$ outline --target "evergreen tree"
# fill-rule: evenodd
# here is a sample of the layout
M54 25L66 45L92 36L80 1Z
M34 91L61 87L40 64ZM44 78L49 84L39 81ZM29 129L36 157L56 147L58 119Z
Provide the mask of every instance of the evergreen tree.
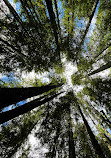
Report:
M29 133L36 127L41 126L37 132L35 128L35 136L38 137L43 145L47 144L48 151L44 155L44 157L53 158L101 158L110 157L111 134L109 130L111 127L111 119L110 115L111 109L111 93L110 89L111 85L111 74L107 75L103 78L99 76L99 72L104 73L105 69L108 73L111 66L111 8L111 0L39 0L14 0L15 7L7 0L1 0L0 5L0 71L3 75L6 73L21 71L30 72L33 70L36 74L46 72L49 82L44 84L42 78L39 84L35 81L30 84L32 86L24 87L16 81L7 83L0 79L0 116L1 130L0 135L1 157L13 157L20 148L27 142ZM65 65L69 62L77 67L77 72L73 73L72 78L73 87L68 87L67 77L64 75L65 71ZM14 107L9 110L9 105L31 98L33 96L33 100L24 103L23 105ZM23 151L21 157L30 157L27 152L30 148L29 146L28 149ZM93 125L96 127L93 131L92 127ZM90 124L90 120L94 124ZM65 63L63 62L65 57Z

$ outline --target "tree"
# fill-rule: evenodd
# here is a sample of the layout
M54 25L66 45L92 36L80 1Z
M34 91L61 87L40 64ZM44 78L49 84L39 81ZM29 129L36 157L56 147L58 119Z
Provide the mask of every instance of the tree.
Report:
M98 143L98 142L95 137L89 125L88 124L87 120L85 118L79 105L78 104L78 108L82 118L86 127L88 133L90 137L91 141L96 153L101 157L105 158L105 155L104 155L102 150L99 144Z
M75 145L76 149L76 152L78 156L78 158L85 157L90 157L88 158L92 157L90 158L95 157L97 157L97 155L96 155L89 136L87 133L87 131L84 124L78 123L77 124L75 128L74 135L76 139L76 147Z
M0 134L0 145L2 153L1 151L0 155L2 157L12 157L15 153L21 146L21 145L27 141L27 138L29 134L30 134L32 130L36 125L38 122L38 125L41 118L42 118L43 112L44 110L40 108L39 108L35 111L32 112L34 113L29 112L29 113L23 115L23 116L16 118L18 119L13 119L13 121L6 125L2 127L2 130Z
M13 104L31 97L39 95L48 91L54 88L58 87L59 86L51 85L53 86L49 85L45 85L47 86L38 87L34 87L22 88L2 88L0 91L1 102L0 100L1 108L2 108L9 105ZM4 100L4 97L8 99L6 100Z
M43 95L42 97L35 99L35 100L25 104L22 106L16 108L10 111L4 112L0 114L0 124L5 123L3 122L9 121L9 120L14 118L31 110L49 101L54 98L60 94L62 93L57 93L59 94L56 94L48 98L44 99L43 99L44 97ZM42 98L43 100L41 100Z
M108 63L99 68L100 69L95 70L89 74L88 75L90 76L102 71L111 67L111 63L109 61Z
M13 73L20 71L30 72L33 70L36 74L47 72L47 76L49 79L49 83L45 84L41 82L40 86L36 81L29 86L24 88L19 84L15 87L13 83L8 84L1 80L0 89L0 98L1 110L0 114L1 132L2 157L12 157L18 149L25 145L24 142L29 140L27 139L28 135L34 127L40 125L39 131L35 131L35 136L39 138L42 144L47 144L48 150L44 156L50 158L58 157L63 158L88 158L110 157L110 152L108 148L110 145L110 136L111 120L110 113L111 109L110 98L111 94L110 90L111 82L111 73L103 78L98 76L98 72L103 72L111 67L110 57L111 45L111 20L110 15L111 0L84 0L36 0L15 0L15 6L19 5L19 8L14 7L8 0L3 0L3 6L0 6L0 10L2 13L0 17L0 46L1 50L0 63L0 72L5 73L13 71ZM73 87L68 86L67 78L64 74L65 70L65 65L69 62L77 67L77 72L73 73L72 78ZM33 100L27 102L20 106L16 106L12 109L5 111L1 108L7 107L11 104L15 104L19 101L30 98L33 97ZM96 129L93 130L90 121L91 119ZM63 61L65 57L66 62L64 65ZM99 131L99 135L97 135L97 131ZM7 7L8 12L5 11ZM22 142L22 135L24 140ZM23 152L24 155L28 155ZM4 95L6 99L3 98ZM97 122L99 126L96 125Z

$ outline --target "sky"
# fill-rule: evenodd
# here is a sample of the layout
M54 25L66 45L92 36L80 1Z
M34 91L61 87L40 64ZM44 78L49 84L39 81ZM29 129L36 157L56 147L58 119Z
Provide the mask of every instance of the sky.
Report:
M76 72L77 72L77 66L72 64L71 62L67 62L65 58L64 59L63 57L62 62L65 63L65 69L64 74L67 79L67 81L68 85L72 86L71 79L71 75ZM40 79L41 77L43 81L44 82L49 82L49 78L47 76L47 72L46 72L42 74L38 73L40 74L37 74L33 71L29 73L22 72L22 76L21 77L26 79L27 80L31 80L29 79L35 78L35 76ZM90 39L91 36L93 32L94 27L95 29L96 18L98 10L100 3L99 1L97 8L96 7L96 11L92 20L91 25L87 34L86 39L86 40ZM20 8L20 7L19 3L16 3L16 4L12 1L14 0L9 0L9 1L18 13ZM105 75L107 76L109 72L109 70L106 70L98 74L101 75L99 76L105 77ZM58 7L61 11L62 10L61 1L59 0L58 3ZM2 76L3 78L2 74L0 74L0 78ZM61 16L60 18L62 18ZM96 67L95 68L96 70Z
M66 78L67 80L67 84L69 87L73 87L74 88L71 81L71 75L76 72L78 71L76 64L72 64L71 62L67 62L65 58L62 58L62 62L63 62L65 66L65 70L63 74ZM31 81L29 80L35 79L35 77L39 79L42 79L43 82L45 82L49 83L49 78L46 76L48 76L48 72L44 72L43 74L39 74L41 73L37 74L34 71L33 69L33 71L29 73L23 72L22 73L21 78L25 79L27 81ZM99 3L97 7L96 11L92 20L91 25L87 34L86 40L90 39L91 36L93 32L94 27L95 29L96 18L98 10L100 3ZM99 75L103 78L107 77L110 71L110 69L106 70L103 70L105 71L99 73L95 75L92 76L95 77L98 75ZM18 4L17 2L15 6L15 2L14 4L13 0L9 0L9 1L18 13L20 8L19 2ZM0 74L0 78L4 80L7 80L8 78L2 74ZM59 0L58 5L59 9L62 10L62 8L60 0ZM79 89L76 85L75 90L78 89L76 90L81 90L82 88L80 85ZM24 86L29 86L25 84L22 86L26 87ZM96 64L94 68L96 69ZM61 16L60 18L62 18Z
M73 86L71 80L71 75L76 72L78 71L76 64L74 66L71 62L67 62L65 58L63 58L62 61L65 65L65 70L63 74L64 74L67 80L67 83L69 87L71 87L75 88L73 89L77 92L82 90L82 87L81 86L77 87L74 87ZM27 80L28 81L32 79L33 78L35 78L35 75L39 80L39 78L41 79L42 77L43 82L47 82L47 83L49 82L49 78L47 77L48 73L46 72L42 74L37 74L33 71L29 73L23 72L22 73L22 78ZM99 3L95 14L93 18L92 23L88 32L87 37L89 40L93 32L93 30L95 26L96 21L96 17L99 5ZM40 144L39 140L36 140L34 136L33 132L33 130L31 135L29 135L29 143L30 141L32 145L36 147L37 143L38 143L39 146ZM97 74L104 78L109 75L110 69L106 70L104 70L104 71ZM9 0L16 10L19 10L19 5L17 2L16 6L13 2L13 0ZM3 81L7 81L8 79L7 77L2 75L1 73L0 75L0 77ZM14 106L12 104L11 106L5 109L4 110L4 111L9 110ZM33 150L33 155L34 157L34 153L35 155L35 158L37 158L37 153L35 154L34 152L36 150L31 149ZM25 101L18 103L18 105L21 105L25 103ZM61 5L59 1L59 6L61 9ZM44 153L44 150L48 150L45 148L43 150ZM90 123L92 126L91 120ZM38 157L40 158L39 155ZM24 86L26 86L25 84ZM38 150L39 152L39 149ZM39 154L40 156L40 153Z

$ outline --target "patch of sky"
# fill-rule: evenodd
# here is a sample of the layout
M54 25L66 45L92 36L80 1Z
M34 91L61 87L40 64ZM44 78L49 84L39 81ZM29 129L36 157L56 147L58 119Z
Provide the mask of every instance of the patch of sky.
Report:
M15 73L9 73L9 74L1 76L0 80L4 82L0 83L3 85L4 83L8 86L6 87L16 87L18 83L19 84L20 84L20 80L15 77L14 74Z
M59 17L60 22L62 20L64 16L64 12L65 10L62 6L62 4L60 0L58 1L58 5Z
M26 103L28 102L26 100L22 100L24 101L21 101L15 104L10 105L7 107L3 108L1 112L0 113L8 111L16 108L17 107L21 106Z
M85 24L86 24L84 17L80 19L77 17L76 17L74 21L75 21L76 25L75 27L78 28L82 29L80 28L85 28Z
M111 129L109 128L107 128L107 130L111 135ZM111 139L111 138L110 137L110 139Z
M49 78L43 78L43 81L41 82L45 83L49 83Z

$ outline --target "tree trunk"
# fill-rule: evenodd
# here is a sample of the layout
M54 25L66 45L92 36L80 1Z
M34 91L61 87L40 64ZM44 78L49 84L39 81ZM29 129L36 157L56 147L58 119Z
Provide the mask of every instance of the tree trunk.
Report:
M79 105L78 104L78 108L82 118L86 127L87 131L89 135L93 146L95 150L96 154L98 154L100 158L105 158L105 155L104 155L102 150L98 142L95 137L95 136L92 131L86 119L85 118Z
M28 32L24 26L24 25L21 19L15 10L9 2L8 0L3 0L6 5L9 9L10 11L13 15L17 22L19 22L19 23L22 27L25 32L26 32L29 37L30 37L29 33ZM23 31L24 36L27 38L24 33Z
M111 43L105 47L99 54L94 57L94 59L98 58L101 54L111 46Z
M88 22L85 30L83 35L79 46L78 49L80 49L83 44L88 31L91 24L91 22L92 20L97 7L97 5L99 1L100 0L98 0L95 2L94 3L91 14L89 17L89 21Z
M56 11L57 19L59 31L60 31L60 26L59 17L57 4L56 0L54 0L55 7Z
M36 23L36 22L34 18L33 15L30 15L28 10L30 9L28 8L27 7L27 2L26 2L22 0L20 0L21 3L26 13L27 17L29 20L30 21L31 20L32 25L34 25L35 27ZM33 21L33 20L34 20L34 21ZM35 21L35 23L34 22Z
M68 122L69 121L68 123L69 125L68 129L69 127L69 158L76 158L75 149L75 145L73 135L71 122L71 118L70 105L68 110L70 111L68 112L69 118Z
M99 111L102 113L103 117L105 120L106 121L110 124L108 125L111 125L111 122L106 115L103 110Z
M32 4L31 0L29 0L30 3L32 7L33 11L36 16L37 19L39 23L41 23L38 15L37 14L33 4Z
M36 99L33 101L27 103L12 110L10 110L6 112L0 113L0 124L1 124L14 118L18 116L28 112L29 111L33 110L33 109L42 105L58 96L60 94L64 92L60 92L60 93L54 95L48 98L41 100L39 99L43 98L43 97Z
M101 131L92 118L88 112L88 114L94 125L96 129L97 129L103 140L107 145L107 146L111 152L111 145L110 147L111 143L111 142L110 138L109 140L105 133L101 132ZM105 129L104 130L105 132Z
M108 62L108 63L104 65L96 70L95 70L92 72L87 75L90 76L100 72L107 69L111 67L111 62Z
M15 48L14 46L10 44L6 41L1 38L0 39L1 43L2 42L13 50L14 50L20 53L20 54L18 54L20 57L21 51L20 50ZM23 57L27 57L23 54L22 53Z
M21 26L22 25L22 21L19 16L15 10L9 2L8 0L3 0L5 4L6 4L10 11L13 15L15 19L19 22L20 22Z
M34 96L36 96L45 92L49 92L48 91L58 87L60 87L60 85L45 85L47 86L36 87L20 88L0 88L0 109L1 109L9 105L14 104L18 102ZM7 99L4 99L5 98Z
M58 41L58 28L55 20L55 16L52 5L52 0L45 0L49 14L52 27L55 39L55 40L57 47L57 51L60 59L60 47Z
M75 146L74 142L73 133L70 125L69 134L69 158L76 158L75 150Z
M109 125L109 129L111 127L111 123L109 119L108 120L107 116L105 117L106 116L101 114L101 113L103 110L100 111L100 112L96 109L95 108L91 103L90 105L87 101L87 103L90 107L91 105L91 109L92 107L94 111L93 112L94 117L97 119L98 119L97 116L99 116L101 125L102 125L102 121L103 122L107 124L108 127ZM91 110L92 112L92 109Z
M37 120L36 122L32 123L29 128L28 130L22 130L23 132L18 135L16 139L16 143L12 150L11 151L10 153L9 151L8 157L11 158L17 151L25 141L30 133L36 125L37 124Z
M96 0L98 1L94 2L94 4L91 14L89 18L89 20L86 27L84 34L81 41L81 44L83 44L85 38L88 31L93 17L97 7L97 5L99 1L100 0Z

